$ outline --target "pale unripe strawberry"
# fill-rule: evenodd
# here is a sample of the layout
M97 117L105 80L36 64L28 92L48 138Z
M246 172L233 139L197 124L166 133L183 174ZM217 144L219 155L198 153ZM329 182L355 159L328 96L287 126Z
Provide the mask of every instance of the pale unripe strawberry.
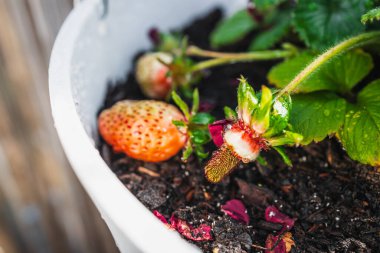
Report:
M169 68L162 62L169 64L172 62L173 58L170 54L161 52L156 53L148 53L139 58L137 62L136 69L136 79L139 84L142 91L147 97L157 99L163 99L167 96L171 89L173 84L172 77L168 76Z
M184 120L183 114L174 106L161 101L147 100L136 101L132 100L125 100L117 103L112 107L101 112L98 121L99 132L105 141L112 146L115 152L122 152L132 158L149 162L161 162L169 159L178 153L184 146L187 140L187 135L179 130L172 122L174 120Z

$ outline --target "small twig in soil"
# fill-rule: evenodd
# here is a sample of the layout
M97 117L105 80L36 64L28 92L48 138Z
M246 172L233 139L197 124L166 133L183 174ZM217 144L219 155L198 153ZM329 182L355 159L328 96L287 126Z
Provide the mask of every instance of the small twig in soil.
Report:
M206 200L211 200L212 197L211 196L208 192L204 192L204 196Z
M187 202L190 202L193 198L195 190L194 189L190 189L192 190L189 190L186 194L185 198Z
M268 231L278 231L282 229L282 225L277 223L273 223L262 220L259 220L259 221L255 223L254 227Z
M269 250L267 248L259 245L253 244L252 243L252 247L263 250Z
M312 227L307 230L307 233L312 233L319 229L320 225L321 224L314 224Z
M329 141L328 145L327 154L326 153L328 163L331 165L333 164L333 154L331 144Z
M141 166L137 168L138 172L148 175L152 177L160 177L160 174L144 167Z

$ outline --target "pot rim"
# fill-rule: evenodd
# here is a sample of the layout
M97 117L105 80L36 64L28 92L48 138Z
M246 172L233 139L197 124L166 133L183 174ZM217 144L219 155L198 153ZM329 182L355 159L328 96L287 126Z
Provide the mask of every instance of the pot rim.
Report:
M144 252L201 252L198 248L182 239L177 232L168 230L119 180L110 169L101 157L92 140L87 134L77 112L72 91L71 65L75 44L83 26L90 16L97 12L97 1L83 1L74 8L66 19L56 39L51 55L49 69L49 86L50 100L53 118L57 132L67 157L76 175L99 210L102 216L108 223L113 232L120 231L122 235L114 235L117 239L124 238L133 242L138 249ZM121 242L116 240L120 247Z

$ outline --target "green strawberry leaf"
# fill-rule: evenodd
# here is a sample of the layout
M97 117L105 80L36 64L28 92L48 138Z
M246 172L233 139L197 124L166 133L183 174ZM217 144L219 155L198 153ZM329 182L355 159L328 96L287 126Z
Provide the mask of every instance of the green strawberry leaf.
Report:
M181 120L173 120L172 123L177 127L186 127L187 126L186 122L185 122Z
M327 82L328 79L333 81L330 83L335 83L334 87L337 87L336 91L343 93L350 91L355 85L359 82L372 70L374 66L372 58L370 54L366 53L359 49L344 54L331 62L321 71L324 80Z
M277 18L275 18L274 22L268 30L264 30L264 31L257 35L250 45L248 50L253 51L264 50L272 47L282 39L288 32L290 28L291 24L291 12L287 12L282 14L282 12L280 12L280 16L277 15Z
M380 7L377 7L367 12L366 14L362 15L361 20L362 23L365 24L373 22L375 20L380 20Z
M300 94L292 96L293 103L289 121L295 132L300 133L304 137L301 143L306 145L313 141L317 142L322 140L327 136L338 131L344 121L344 114L346 107L346 101L335 94L327 91L322 91L306 94Z
M202 160L208 157L209 153L204 151L204 148L201 146L196 146L195 148L195 152L199 160Z
M273 149L274 149L278 152L285 163L287 165L291 167L292 165L292 163L290 159L286 153L283 147L277 146L279 147L273 147Z
M346 38L357 34L364 31L364 27L360 21L361 16L366 10L367 0L317 0L313 1L307 0L299 0L296 7L294 21L295 29L299 34L301 39L303 39L307 45L315 49L322 50L327 48Z
M285 130L284 130L282 134L278 136L273 137L268 139L267 140L270 146L275 147L286 145L291 145L300 144L302 141L303 137L301 134Z
M193 152L193 148L190 141L189 140L186 144L185 148L182 154L181 160L184 162L187 162L188 158L190 157Z
M334 58L329 62L322 66L319 70L315 72L300 84L294 92L310 92L322 90L330 90L343 93L347 93L371 71L373 67L373 61L371 55L368 54L359 49L357 50L350 51L340 56ZM273 67L268 74L268 78L269 82L277 87L282 88L292 81L294 77L306 67L315 57L311 52L303 52L297 56L281 63Z
M191 118L190 122L193 124L203 125L207 125L213 123L215 121L215 117L208 113L202 112L196 114Z
M359 93L356 105L350 105L347 109L347 113L345 119L343 128L339 131L338 136L349 156L353 159L359 161L359 162L376 166L380 165L380 78L367 86Z
M185 115L186 119L189 119L190 117L189 107L188 106L182 98L174 91L172 91L172 98L175 103L180 109L183 113Z
M284 0L252 0L254 6L261 10L271 8L276 6L282 2L284 2Z
M266 160L263 156L259 155L256 159L256 160L260 165L264 166L268 166L268 162Z
M198 88L194 89L192 97L193 97L192 108L191 112L192 114L196 114L198 111L200 102L199 93L198 89L196 89Z
M308 52L304 52L296 56L274 66L269 72L268 77L269 82L279 88L283 88L294 79L296 75L302 71L315 57L314 53ZM294 92L312 92L310 91L329 89L329 85L325 83L321 80L319 78L315 78L316 72L308 78L302 82Z
M224 20L218 24L216 28L211 34L210 40L212 47L216 48L228 45L238 41L241 39L257 27L257 24L245 9L236 13L232 16Z
M230 120L235 121L238 117L236 111L227 106L225 106L224 109L225 118L228 120Z
M196 144L194 145L196 146L205 144L211 141L211 137L209 133L208 129L195 129L191 131L190 136L192 143Z
M182 131L184 130L180 128L186 129L189 137L182 155L182 161L186 162L192 153L194 152L200 160L204 159L208 156L208 152L204 152L203 144L204 145L211 141L211 137L207 126L216 120L211 114L203 112L197 113L199 106L199 93L197 88L192 93L193 103L190 115L189 107L181 97L173 90L171 94L173 100L183 113L185 115L186 121L180 120L173 120L172 123Z

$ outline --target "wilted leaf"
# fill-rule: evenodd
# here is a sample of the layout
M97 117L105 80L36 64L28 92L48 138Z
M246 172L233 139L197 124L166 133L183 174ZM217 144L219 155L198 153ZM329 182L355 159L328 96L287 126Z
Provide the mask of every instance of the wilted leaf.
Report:
M181 234L188 239L195 241L205 241L212 240L213 238L211 234L211 227L205 224L201 224L198 228L194 228L185 221L180 219L179 219L173 215L170 219L171 226L174 228Z
M286 253L286 247L285 243L279 236L275 236L271 234L270 233L267 237L265 245L267 249L266 248L265 253Z
M156 210L154 210L153 213L159 220L165 224L168 224L168 222L164 216L159 212Z
M289 230L294 226L295 220L286 215L282 213L274 206L268 206L265 211L265 217L266 221L276 223L282 224L283 225L283 229Z
M242 222L246 224L249 224L249 217L247 213L247 210L243 202L237 199L233 199L228 201L223 205L221 207L222 211L226 213L229 216L234 219Z

